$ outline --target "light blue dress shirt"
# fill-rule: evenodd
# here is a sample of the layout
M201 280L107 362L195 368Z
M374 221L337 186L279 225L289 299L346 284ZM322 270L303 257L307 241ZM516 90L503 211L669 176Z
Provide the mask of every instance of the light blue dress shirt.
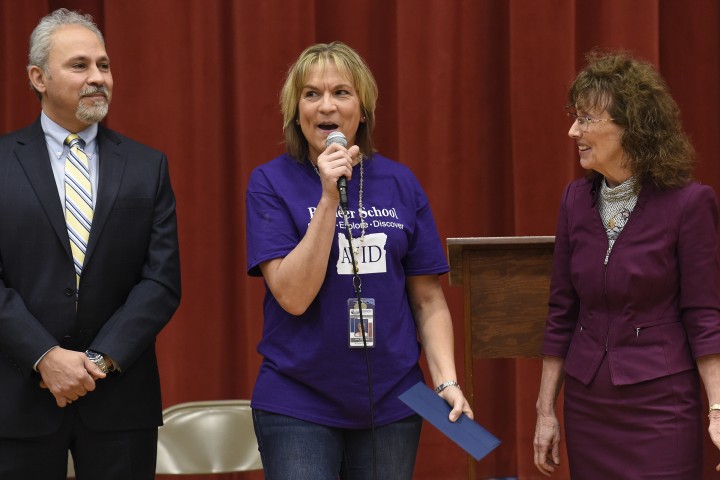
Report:
M43 111L41 114L41 125L44 132L50 160L58 191L59 198L64 212L65 206L65 192L64 179L65 159L69 152L69 147L63 144L70 132L63 128L48 117ZM95 205L97 198L98 187L99 153L98 144L96 140L98 129L97 123L89 125L89 127L77 134L85 141L85 146L83 150L89 159L90 179L92 187L93 205Z

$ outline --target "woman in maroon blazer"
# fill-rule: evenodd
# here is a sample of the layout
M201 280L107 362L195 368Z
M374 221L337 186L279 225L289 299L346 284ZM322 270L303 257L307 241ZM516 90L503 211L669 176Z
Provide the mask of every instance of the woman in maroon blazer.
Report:
M690 480L702 478L702 428L700 380L704 383L710 403L709 430L713 442L720 447L720 299L718 293L717 232L718 208L715 191L692 180L693 150L680 125L679 111L661 77L651 65L623 53L603 54L594 51L588 57L588 65L575 79L568 94L572 124L568 134L577 143L581 165L588 170L588 177L570 183L563 194L558 220L546 331L542 352L544 356L541 384L537 404L537 422L534 443L536 467L549 476L559 463L560 430L554 407L560 387L565 383L564 410L569 467L573 479L647 479Z

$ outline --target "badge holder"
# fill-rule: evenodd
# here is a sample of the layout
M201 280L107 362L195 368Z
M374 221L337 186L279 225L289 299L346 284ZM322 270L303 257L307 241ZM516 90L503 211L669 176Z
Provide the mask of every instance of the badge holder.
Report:
M350 298L347 302L349 315L348 319L349 347L352 348L374 347L374 322L375 300L371 298L360 298L360 309L358 303L358 299L354 298ZM365 341L363 341L363 333L365 337Z

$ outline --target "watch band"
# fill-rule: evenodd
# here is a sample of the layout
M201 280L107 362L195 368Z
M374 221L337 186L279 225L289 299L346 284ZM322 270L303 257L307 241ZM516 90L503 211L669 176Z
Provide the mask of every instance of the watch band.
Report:
M93 351L87 350L85 353L88 358L99 367L102 372L106 374L110 372L110 369L107 364L102 354Z

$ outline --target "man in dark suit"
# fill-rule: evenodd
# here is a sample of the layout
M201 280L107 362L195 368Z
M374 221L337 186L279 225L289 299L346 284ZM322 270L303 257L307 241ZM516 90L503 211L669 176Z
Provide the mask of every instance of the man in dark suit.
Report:
M0 479L65 479L68 449L72 452L78 479L153 479L158 425L162 423L159 376L154 345L156 336L175 312L180 300L180 275L175 204L165 155L99 125L111 101L113 82L103 37L91 18L61 8L41 20L31 36L28 76L43 108L40 117L30 127L0 137ZM80 138L65 143L69 134L77 134Z

